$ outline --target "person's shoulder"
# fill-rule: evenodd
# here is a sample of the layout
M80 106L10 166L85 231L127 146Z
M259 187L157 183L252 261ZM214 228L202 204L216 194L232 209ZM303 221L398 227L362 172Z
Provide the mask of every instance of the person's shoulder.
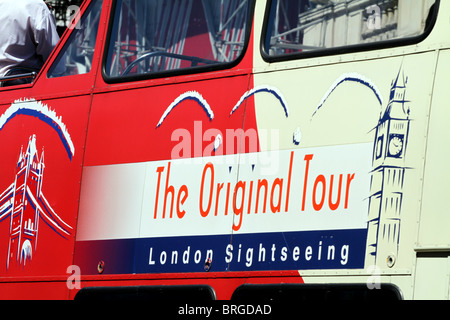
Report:
M0 10L4 15L15 16L15 17L20 16L27 10L30 0L20 0L22 1L12 0L1 0L0 3ZM32 1L34 2L34 0L31 0Z
M21 1L13 0L1 0L0 3L0 8L1 8L10 12L16 11L21 13L28 12L45 11L49 11L49 10L46 4L43 0L19 0Z
M52 14L46 3L42 0L20 0L19 2L23 1L23 5L25 6L24 10L31 16L35 18L38 21L42 19L50 17Z
M42 0L22 0L18 1L16 0L15 3L19 3L19 6L23 7L25 9L32 11L42 11L47 12L50 10L49 9L46 3Z
M28 3L31 4L41 7L45 6L46 8L47 6L44 0L21 0L20 2Z

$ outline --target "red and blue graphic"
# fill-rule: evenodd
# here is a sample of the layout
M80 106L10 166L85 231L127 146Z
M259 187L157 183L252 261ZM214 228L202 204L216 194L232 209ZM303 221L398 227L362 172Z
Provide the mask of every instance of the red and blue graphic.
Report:
M389 213L379 209L380 217L369 216L379 198L397 197L397 213L401 207L401 188L392 196L383 190L375 190L371 178L372 174L395 167L404 171L403 155L405 150L399 151L390 163L383 155L387 147L377 148L379 137L373 142L343 146L306 148L278 153L278 161L290 165L282 165L271 175L261 175L262 159L251 160L251 155L230 155L229 161L239 157L239 176L233 171L233 167L212 157L199 164L179 160L95 167L85 170L85 194L90 195L101 189L105 193L128 195L121 197L108 197L101 200L97 197L83 198L79 220L79 231L74 259L86 274L97 274L96 262L105 261L104 274L177 273L210 271L215 272L238 271L344 269L363 269L368 255L378 255L372 250L379 231L378 224L385 225L381 216ZM399 107L406 111L405 87L399 74L392 84L390 99L386 108L390 121L402 124L403 131L409 131L409 114L398 112ZM374 82L360 74L349 73L339 77L322 98L312 117L319 111L326 112L325 103L332 93L343 83L348 82L369 88L379 105L383 106L383 97ZM210 121L214 118L213 107L196 91L189 91L174 100L162 115L156 130L160 129L168 115L182 102L193 99L206 113ZM260 93L268 93L275 97L284 110L284 116L289 117L288 103L277 88L266 86L258 86L243 95L231 111L230 116L251 96ZM392 129L387 133L378 129L378 136L389 138L394 146L401 133ZM395 234L393 245L398 245L400 221L389 219ZM121 218L121 213L115 208L127 208L127 218L121 225L109 220ZM135 179L132 186L130 177L142 177L139 183ZM334 165L327 162L329 158L334 158ZM266 202L271 209L266 211Z
M0 223L10 222L7 264L7 270L14 264L23 266L30 264L38 246L40 224L44 223L59 236L66 239L73 233L73 227L66 223L54 210L47 199L43 191L45 165L44 150L38 151L36 142L38 138L33 134L29 139L27 147L21 149L17 164L13 181L0 196ZM47 124L57 132L71 160L74 155L74 147L70 137L60 117L56 117L56 113L40 102L32 101L16 101L0 118L0 131L4 128L7 123L17 116L22 115L34 117Z

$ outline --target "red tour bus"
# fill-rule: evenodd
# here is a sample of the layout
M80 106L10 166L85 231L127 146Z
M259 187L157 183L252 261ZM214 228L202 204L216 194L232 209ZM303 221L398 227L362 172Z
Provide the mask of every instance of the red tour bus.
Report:
M202 300L257 299L440 299L449 298L449 204L445 199L449 189L450 171L446 163L450 149L444 138L449 133L447 100L450 57L449 21L450 3L437 0L353 0L349 1L237 0L86 0L41 71L0 78L0 299L43 299L186 298ZM10 85L11 79L32 77L31 84Z

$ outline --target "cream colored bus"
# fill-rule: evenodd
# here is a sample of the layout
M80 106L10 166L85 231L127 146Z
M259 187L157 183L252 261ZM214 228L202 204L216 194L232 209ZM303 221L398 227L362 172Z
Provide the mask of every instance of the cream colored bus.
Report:
M367 229L367 240L360 250L365 252L358 269L336 270L298 270L305 284L328 283L367 283L373 289L380 283L396 285L403 299L448 299L450 291L450 234L447 229L450 225L449 206L447 198L450 172L446 164L450 151L446 138L450 128L448 118L450 43L449 28L450 4L445 1L421 0L375 1L358 0L350 1L302 1L274 0L256 7L255 20L255 30L264 30L261 36L262 45L255 40L254 81L255 87L269 84L278 87L289 104L289 117L275 109L265 97L256 97L256 111L259 129L269 130L280 127L280 149L298 151L311 149L323 152L318 173L327 172L307 187L318 189L321 195L312 195L311 220L322 214L336 220L345 219L351 211L327 207L327 202L333 203L339 194L330 194L339 184L329 178L333 171L366 176L358 195L363 204L350 220L355 223L357 215L364 216L360 226ZM355 171L343 171L349 165ZM330 228L340 224L333 221ZM344 176L342 195L346 184ZM314 213L314 206L321 209Z

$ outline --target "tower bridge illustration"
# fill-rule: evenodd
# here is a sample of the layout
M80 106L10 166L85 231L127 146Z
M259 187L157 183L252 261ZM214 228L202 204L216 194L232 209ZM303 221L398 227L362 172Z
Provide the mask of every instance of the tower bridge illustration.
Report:
M22 147L18 161L14 182L0 195L0 223L6 221L10 218L9 240L7 264L8 269L12 263L23 266L31 261L34 252L36 251L40 224L43 220L51 229L61 237L65 238L71 234L72 227L63 221L52 208L42 192L43 176L45 167L44 162L44 150L42 150L40 157L36 147L36 136L32 135L29 139L28 145L25 152Z

